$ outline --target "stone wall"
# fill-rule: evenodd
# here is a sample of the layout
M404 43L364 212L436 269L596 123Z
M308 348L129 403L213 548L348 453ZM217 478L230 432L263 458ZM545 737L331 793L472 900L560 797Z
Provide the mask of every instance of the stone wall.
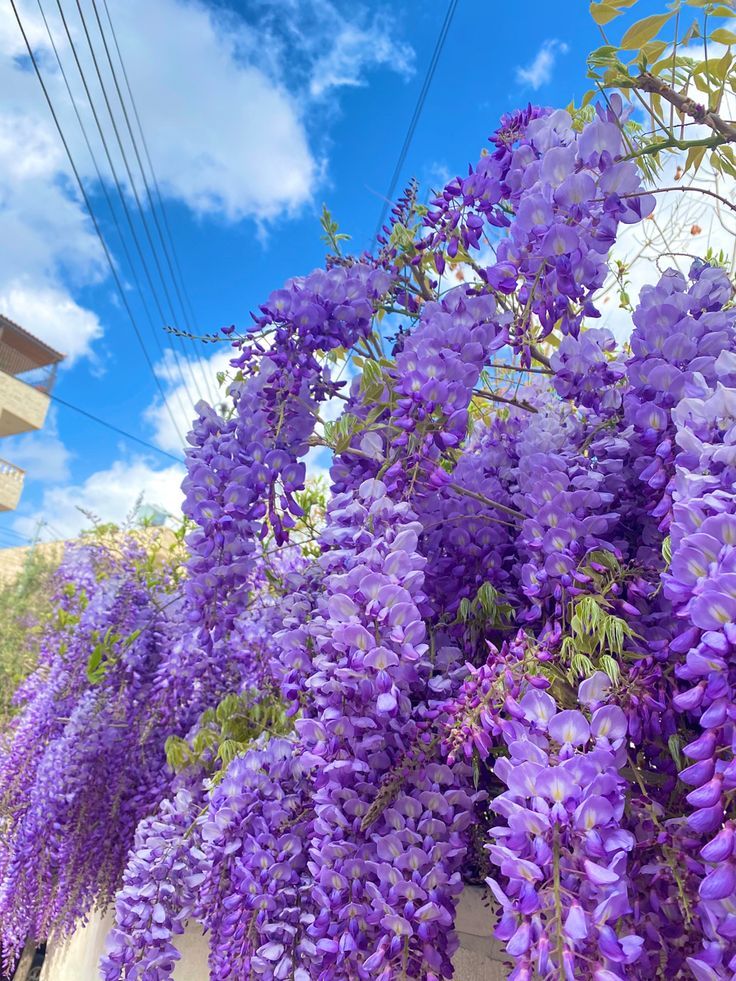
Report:
M31 546L0 548L0 584L14 581L20 574L32 551L34 551L52 563L60 563L66 546L84 540L80 539L45 542L40 541ZM130 533L148 540L151 548L164 551L169 549L175 541L174 531L166 527L136 528ZM114 544L118 540L122 541L128 533L121 531L101 539Z
M12 435L42 428L49 405L49 398L47 394L0 370L0 436Z
M61 541L39 542L32 546L24 546L5 548L0 549L0 584L12 582L18 578L28 560L32 548L53 563L57 563L61 560L66 542Z

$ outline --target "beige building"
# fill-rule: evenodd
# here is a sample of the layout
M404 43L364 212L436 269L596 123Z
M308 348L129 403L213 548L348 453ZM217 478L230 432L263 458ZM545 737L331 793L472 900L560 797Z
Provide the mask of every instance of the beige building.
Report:
M58 365L64 356L0 313L0 437L14 435L40 429L45 421ZM14 510L20 498L25 474L21 468L0 457L0 511Z

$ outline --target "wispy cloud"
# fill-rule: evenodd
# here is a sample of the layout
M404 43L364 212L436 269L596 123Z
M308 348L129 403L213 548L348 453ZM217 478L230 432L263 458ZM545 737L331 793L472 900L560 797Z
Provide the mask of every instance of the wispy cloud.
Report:
M377 66L404 74L411 70L412 49L398 38L393 15L382 5L372 8L357 0L347 14L339 13L333 0L256 0L247 18L218 4L194 0L109 0L163 195L184 204L192 213L237 222L250 217L261 225L308 205L325 172L323 129L316 125L330 107L326 100L342 87L362 84L366 73ZM0 5L0 310L69 355L66 365L95 353L105 329L96 314L76 303L78 289L107 279L104 259L43 100L11 10ZM98 183L34 0L18 0L19 8L83 180L94 195ZM97 151L104 182L112 181L60 18L48 12L49 25L85 122ZM94 100L102 101L79 17L67 18ZM103 111L102 118L115 157L115 142ZM119 243L112 237L112 252L119 258ZM118 163L122 183L130 190Z
M48 483L56 483L67 481L71 475L69 465L72 455L59 436L56 421L56 408L52 407L43 430L12 437L4 441L7 445L7 454L13 463L26 471L26 479ZM2 453L6 453L5 445Z
M94 472L79 484L63 484L44 489L40 508L18 513L13 524L13 531L31 538L40 526L47 524L49 533L46 537L68 538L76 536L84 529L90 527L90 521L85 512L92 514L104 522L123 523L139 502L156 506L173 514L180 513L182 496L180 487L185 468L177 464L157 470L144 457L135 457L128 461L117 460L106 470Z
M386 66L406 77L413 72L414 52L410 46L396 40L392 22L383 14L379 14L368 25L343 21L331 47L315 62L309 87L310 95L314 98L320 98L332 90L344 86L356 86L365 84L365 74L371 68Z
M518 82L535 90L546 84L551 80L553 71L558 54L566 54L569 49L567 43L554 39L549 39L544 41L534 58L527 66L519 66L516 70L516 77Z

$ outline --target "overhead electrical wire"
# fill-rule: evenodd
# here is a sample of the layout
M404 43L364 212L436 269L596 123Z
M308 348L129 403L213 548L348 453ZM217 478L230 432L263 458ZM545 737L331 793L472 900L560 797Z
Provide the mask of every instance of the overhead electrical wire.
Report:
M95 52L80 8L84 31L107 110L137 207L138 212L169 306L169 316L165 313L138 235L126 198L95 103L76 45L60 0L55 0L80 78L82 82L112 175L114 184L152 296L163 326L173 313L173 306L141 204L104 84ZM176 349L172 346L171 351L184 388L188 393L188 387Z
M389 209L392 205L398 182L408 154L409 149L425 104L428 93L453 19L458 5L459 0L450 0L420 92L388 188L373 239L374 248L385 223Z
M187 329L192 332L196 323L186 285L176 253L176 248L166 216L165 208L139 116L111 17L106 2L105 9L111 32L140 136L141 142L150 170L163 223L159 219L157 208L151 190L126 105L98 9L96 0L92 0L93 10L129 135L140 171L149 205L164 252L166 262ZM212 399L216 397L211 386L211 381L204 369L201 359L197 360L205 390ZM183 339L178 337L180 344L184 345Z
M62 78L95 171L98 181L120 241L121 246L129 267L133 283L141 300L151 332L157 345L162 361L165 356L160 334L155 327L146 296L141 285L135 265L129 250L114 206L107 189L107 183L104 179L80 112L52 33L41 0L37 0L37 5L45 27ZM183 417L187 415L187 408L183 402L181 393L177 387L174 393Z
M32 539L22 535L9 528L0 527L0 535L10 536L25 544L33 544ZM20 547L10 544L5 544L0 547Z
M103 0L107 18L133 112L136 122L144 152L151 174L152 182L161 211L163 222L171 248L174 261L180 280L187 308L192 324L196 324L197 320L186 285L186 280L182 272L169 221L167 211L140 118L136 102L118 40L116 30L112 20L107 1ZM213 404L217 402L218 398L216 387L211 388Z
M166 240L164 236L132 126L96 4L93 0L93 9L106 57L132 146L159 241L163 249L164 257L185 324L188 320L180 288L177 280ZM177 313L158 256L138 193L121 137L118 130L97 60L85 17L79 0L76 0L77 6L103 94L137 204L141 215L148 240L172 315L172 325L178 318ZM178 340L195 392L203 393L197 381L182 338L177 335ZM205 390L207 386L206 376L202 373Z
M101 245L122 303L142 351L145 360L161 396L165 408L175 430L184 442L160 379L156 372L136 319L129 302L119 274L103 235L89 197L83 183L42 75L17 7L16 0L10 0L11 5L35 73L37 77L79 189Z
M52 393L48 393L51 400L64 406L78 413L118 434L178 463L185 463L184 459L169 452L146 441L84 409L71 403Z

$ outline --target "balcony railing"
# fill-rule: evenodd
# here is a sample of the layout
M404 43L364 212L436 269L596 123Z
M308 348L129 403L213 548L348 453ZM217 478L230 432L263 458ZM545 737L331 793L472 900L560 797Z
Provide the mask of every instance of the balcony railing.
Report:
M45 393L50 393L53 388L57 375L58 363L39 365L33 363L32 359L20 353L13 347L0 339L0 370L15 377L29 385Z
M0 475L6 475L21 481L23 480L25 474L24 470L11 463L0 458Z
M25 471L10 462L0 459L0 511L14 510L19 501L24 481Z

